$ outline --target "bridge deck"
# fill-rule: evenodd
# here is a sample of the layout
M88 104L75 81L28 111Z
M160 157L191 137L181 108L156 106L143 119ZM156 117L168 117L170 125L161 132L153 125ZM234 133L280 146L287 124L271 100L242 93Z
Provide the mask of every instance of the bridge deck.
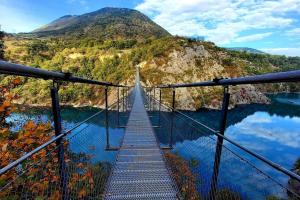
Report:
M167 168L161 151L157 143L149 118L145 109L141 93L141 89L138 81L135 88L135 94L134 101L127 125L123 142L111 175L110 176L106 191L105 199L109 200L122 199L177 199L176 190Z

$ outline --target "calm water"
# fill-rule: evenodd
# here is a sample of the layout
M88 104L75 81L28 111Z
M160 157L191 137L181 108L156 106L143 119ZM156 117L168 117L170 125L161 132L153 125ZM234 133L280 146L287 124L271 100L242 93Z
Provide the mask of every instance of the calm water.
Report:
M300 156L300 94L281 94L277 95L270 95L273 104L264 106L263 105L251 106L246 107L245 109L253 110L253 113L247 113L247 116L243 116L241 120L234 121L234 117L239 115L239 112L243 113L242 109L233 110L229 115L230 116L229 120L231 124L227 128L225 135L256 152L281 165L288 169L292 169L295 162Z
M231 139L281 165L288 169L292 169L294 163L300 156L300 94L279 94L277 95L269 95L272 100L272 104L268 105L246 105L237 107L229 112L227 127L225 135ZM208 191L214 158L215 140L215 136L204 128L198 127L195 128L191 122L176 115L173 139L174 152L179 154L191 163L192 168L202 179L206 180L207 184L199 186L199 190L202 192ZM242 184L248 184L250 188L249 180L256 184L257 180L254 173L248 165L242 163L240 159L232 158L230 150L243 155L252 163L286 185L288 180L286 176L276 172L257 160L226 142L224 143L228 149L223 150L220 170L221 178L220 185L233 185L238 182ZM70 141L71 149L75 152L83 152L80 142L88 143L88 148L85 148L85 152L94 155L92 159L96 162L99 161L113 163L117 152L109 152L105 151L106 141L104 122L104 114L100 115L85 123L69 136L76 138ZM78 109L69 107L62 110L63 125L67 129L95 113L100 110L92 108L84 108ZM49 120L51 112L44 109L28 109L19 113L14 113L9 120L15 124L14 130L19 129L21 123L29 119L45 121ZM220 112L215 111L201 111L197 112L185 112L186 114L211 127L217 130L218 128ZM112 112L110 115L110 144L115 147L120 145L125 130L116 126L116 115ZM157 135L162 146L168 145L170 128L168 121L169 113L165 113L161 116L162 120L162 128L156 130ZM124 115L121 119L121 125L126 125L126 118ZM151 118L154 124L158 123L157 115ZM237 173L245 175L232 177L232 173ZM235 186L235 190L241 190L240 186ZM239 179L247 179L247 183ZM255 191L252 191L255 197Z
M282 166L288 169L292 169L295 162L300 156L300 94L278 94L269 96L273 103L269 105L243 105L229 111L227 126L225 133L227 137ZM262 178L251 164L253 164L276 180L280 181L285 186L287 186L288 178L285 174L279 173L272 168L225 141L224 142L225 146L229 149L223 148L220 167L219 180L219 185L230 188L235 191L239 191L249 198L261 199L262 193L273 194L278 196L285 197L286 191L280 192L277 188L272 185L274 183L268 178ZM177 153L188 161L194 173L198 175L200 180L205 180L206 184L201 183L198 189L203 193L208 193L210 186L210 182L213 166L215 146L215 136L204 128L199 127L185 118L180 117L176 115L175 120L176 126L173 132L173 152ZM201 111L197 112L186 112L184 113L211 127L217 130L220 119L220 112L216 111ZM164 114L162 118L163 124L162 130L157 130L157 134L162 145L168 145L170 128L166 119L170 117ZM249 162L248 164L233 154L231 151L245 157ZM252 188L261 188L261 191L256 191ZM158 123L156 118L152 123Z
M226 131L225 135L231 139L248 148L278 163L286 168L291 169L296 160L300 157L300 94L279 94L275 95L269 95L272 101L271 105L243 105L229 111ZM199 134L194 133L195 129L191 128L190 131L186 120L182 120L180 117L176 116L177 128L181 129L181 133L175 135L176 145L182 146L183 143L190 141L196 141L199 137L205 133L209 134L209 132L204 129L199 130ZM220 112L214 111L200 111L198 112L183 112L186 114L208 126L218 130ZM163 133L167 131L158 132L158 136L162 144L164 145L168 144L169 139L167 134ZM157 123L157 119L155 119L153 123ZM165 129L169 129L167 124Z
M85 153L92 156L92 162L106 162L112 164L115 160L116 155L117 151L105 151L106 143L106 136L105 121L104 123L105 116L103 112L84 123L73 131L68 136L70 148L73 152L78 153ZM27 108L21 112L17 112L12 114L12 116L7 120L13 124L12 130L16 131L20 129L25 122L29 120L33 120L39 122L46 122L50 120L52 116L50 110L43 108ZM83 108L63 107L62 110L62 122L64 130L68 130L78 123L83 121L94 114L100 111L100 109L92 108ZM110 120L109 129L110 147L116 147L120 146L122 138L124 134L124 128L119 128L117 124L116 112L111 111L109 114ZM124 126L128 117L128 113L121 113L120 116L120 126Z

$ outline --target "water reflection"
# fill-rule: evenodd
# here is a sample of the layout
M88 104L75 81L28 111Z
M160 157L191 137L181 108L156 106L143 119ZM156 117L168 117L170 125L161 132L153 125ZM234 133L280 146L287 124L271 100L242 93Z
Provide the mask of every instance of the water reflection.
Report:
M299 102L300 98L299 94L281 94L277 95L271 95L272 103L271 105L263 106L257 106L257 111L234 124L229 125L225 133L228 137L257 152L289 169L291 169L296 160L300 157L300 107L298 104L290 102ZM233 115L236 114L233 110Z
M288 169L291 169L296 160L300 157L300 108L299 104L300 98L300 94L278 94L269 96L273 103L269 105L243 105L229 111L227 127L225 135L242 145L264 156ZM239 192L241 196L259 199L263 197L267 194L272 194L278 197L286 198L286 191L279 187L275 187L274 183L271 179L261 175L252 164L286 186L289 178L285 175L276 171L260 161L250 156L241 150L226 142L225 144L228 149L223 149L221 161L219 180L219 187L226 187ZM176 115L174 119L175 123L175 127L173 135L173 152L179 155L190 162L196 159L198 166L189 165L199 180L198 188L201 193L208 194L209 190L214 158L215 144L215 136L208 131L198 126L196 128L189 120L183 119ZM217 130L220 118L220 111L201 110L197 112L184 112L184 113L201 122ZM170 113L162 113L162 119L161 129L156 129L156 133L161 145L166 146L170 140ZM247 159L248 163L231 152L232 150ZM157 124L156 119L152 118L153 124ZM269 187L270 183L274 186Z
M85 153L90 156L93 163L100 162L98 161L113 163L116 156L116 152L104 150L106 146L105 117L105 112L102 112L90 120L89 120L73 131L68 135L70 150L75 153ZM50 108L23 108L15 112L6 120L12 124L12 131L18 131L26 121L31 120L38 122L45 122L52 121L52 116ZM83 108L63 107L61 112L63 129L67 130L71 128L76 124L86 119L101 110L100 109L87 107ZM116 111L109 111L109 124L110 142L110 146L115 147L119 147L124 134L124 128L119 128L117 122L117 115ZM128 113L120 113L120 125L125 125L128 117Z
M243 142L245 145L262 153L276 159L276 151L283 152L289 152L293 150L296 157L300 155L297 155L300 148L300 117L288 117L290 116L283 117L275 115L270 115L269 113L263 112L258 111L242 120L242 121L234 125L229 126L226 131L226 135L235 140ZM285 165L288 163L284 162L281 164Z

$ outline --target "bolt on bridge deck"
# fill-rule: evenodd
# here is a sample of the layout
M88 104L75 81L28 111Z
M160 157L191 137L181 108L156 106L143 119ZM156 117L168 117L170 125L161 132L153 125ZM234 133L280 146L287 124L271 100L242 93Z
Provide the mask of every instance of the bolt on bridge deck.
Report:
M134 91L135 94L134 101L127 125L123 142L118 154L112 173L109 178L107 188L106 187L105 199L109 200L116 199L177 199L176 187L173 182L168 170L161 151L158 144L152 127L144 105L139 81L137 77L137 82Z

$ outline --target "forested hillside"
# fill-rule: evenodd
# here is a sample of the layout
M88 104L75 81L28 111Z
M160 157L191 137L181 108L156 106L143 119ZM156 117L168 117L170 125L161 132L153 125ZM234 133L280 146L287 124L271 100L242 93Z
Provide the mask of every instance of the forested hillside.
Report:
M67 72L83 77L96 80L133 85L136 65L140 67L143 84L149 86L181 82L190 82L211 80L215 78L228 77L234 77L280 71L299 69L300 65L300 58L249 53L244 51L240 52L221 48L210 42L198 41L171 35L139 12L126 9L112 9L108 8L80 16L66 16L55 21L33 33L17 35L10 35L5 38L5 59L9 61L28 65L49 70ZM219 108L222 88L180 89L177 93L177 106L183 109L196 109L202 107ZM61 85L60 94L63 103L81 106L86 105L99 106L103 105L103 91L100 87L78 84ZM265 87L246 85L248 86L235 87L231 88L232 98L232 105L252 102L259 103L268 103L268 98L260 92L271 91L275 88L282 90L298 90L296 85L281 85ZM50 105L49 88L52 83L48 81L29 79L21 79L25 83L21 86L19 103ZM170 101L170 94L165 91L164 100ZM110 99L115 98L115 91L110 91ZM88 26L90 31L84 31ZM1 81L6 82L8 77Z

